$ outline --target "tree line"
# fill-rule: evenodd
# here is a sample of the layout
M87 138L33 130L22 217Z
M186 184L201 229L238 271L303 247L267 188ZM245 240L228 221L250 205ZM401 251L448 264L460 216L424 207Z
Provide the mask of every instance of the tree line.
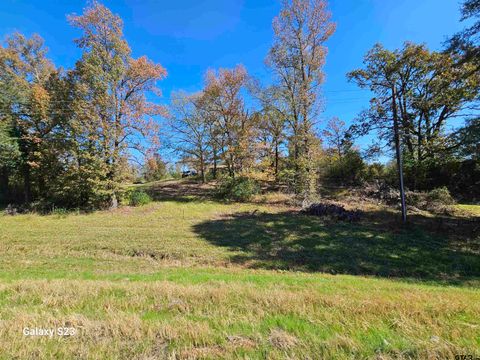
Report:
M319 120L322 110L321 88L324 78L323 68L327 54L326 42L336 30L325 0L283 0L281 12L273 20L274 39L264 62L271 72L271 80L266 85L250 76L244 66L206 71L202 89L196 93L175 92L168 107L149 100L152 94L160 94L157 83L167 75L166 70L146 57L134 58L122 32L122 20L99 2L92 2L82 14L68 17L70 24L80 29L83 35L74 42L83 52L73 69L59 69L48 59L43 40L37 35L29 38L17 33L7 37L0 50L0 196L3 202L21 202L70 207L95 208L117 206L124 182L131 178L135 168L133 161L140 153L144 158L143 175L150 180L163 175L164 164L160 155L160 145L172 148L185 164L197 171L202 181L220 177L254 177L272 184L285 185L301 196L313 196L324 183L354 185L380 176L387 180L395 170L391 165L367 164L366 158L391 149L393 141L393 118L398 117L407 184L412 189L426 190L445 185L478 196L480 170L479 159L480 125L478 106L480 81L478 31L480 4L479 0L466 0L462 7L463 19L474 19L474 25L451 37L442 51L431 51L423 44L405 43L403 48L391 51L377 44L364 56L363 67L347 74L349 80L373 93L369 106L347 127L344 121L336 117L328 121L323 132L319 130ZM377 142L363 153L353 145L356 137L375 133ZM169 135L160 143L160 127ZM460 123L452 130L455 119L467 119Z
M7 201L39 202L47 205L87 207L117 206L120 187L128 167L130 149L143 152L151 151L158 142L158 124L155 120L156 116L165 114L165 108L147 100L146 93L159 91L155 83L166 76L166 70L146 57L134 58L122 32L123 25L121 19L100 3L95 2L80 15L68 16L69 24L81 30L82 36L74 41L83 53L72 69L66 70L56 67L47 57L44 41L37 35L28 38L18 33L8 36L0 50L0 94L1 154L0 173L2 196ZM144 138L148 139L151 146L146 150Z
M325 3L321 1L296 1L284 2L282 11L273 21L274 41L265 61L273 75L268 87L248 77L243 67L206 72L204 88L196 94L176 93L174 98L170 120L173 134L179 135L176 150L183 154L184 161L199 171L204 182L208 168L215 178L218 160L227 165L229 176L239 173L249 174L260 172L268 174L271 180L291 184L294 191L305 195L314 194L322 183L358 184L365 180L381 177L392 184L397 181L393 164L366 164L364 159L382 152L387 152L393 148L393 118L397 117L407 184L411 190L430 190L436 187L447 186L458 193L479 196L479 89L478 19L480 10L479 1L469 0L462 7L463 20L474 18L477 22L462 32L451 37L442 51L430 51L425 45L406 42L402 48L390 51L378 43L364 56L363 67L347 73L348 79L363 89L370 90L372 97L368 108L361 112L348 129L341 118L335 117L328 121L323 132L319 132L317 124L322 107L319 97L319 89L323 80L322 68L327 52L325 43L335 30ZM374 133L376 140L362 155L354 145L355 138ZM255 104L246 108L246 98Z

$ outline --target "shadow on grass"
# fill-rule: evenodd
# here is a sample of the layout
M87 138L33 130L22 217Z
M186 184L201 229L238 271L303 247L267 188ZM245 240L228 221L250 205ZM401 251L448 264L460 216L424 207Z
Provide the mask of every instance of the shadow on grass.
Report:
M476 282L480 276L479 237L470 229L464 229L468 234L471 230L473 235L465 235L461 241L442 235L437 231L438 221L433 222L426 218L411 218L412 225L402 227L398 225L392 214L381 212L370 213L359 223L324 222L319 218L291 212L282 213L253 215L243 213L219 219L207 221L194 225L194 231L206 240L215 245L229 248L232 252L231 261L247 267L258 268L327 272L335 274L373 275L385 277L407 278L455 284L461 284L471 280ZM465 226L478 226L474 222Z

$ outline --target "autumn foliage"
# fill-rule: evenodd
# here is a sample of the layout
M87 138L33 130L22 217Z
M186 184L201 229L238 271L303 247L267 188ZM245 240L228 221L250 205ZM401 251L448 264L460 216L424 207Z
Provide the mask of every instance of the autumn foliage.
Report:
M0 48L1 78L13 91L2 95L2 106L11 125L11 132L18 135L21 156L18 164L23 182L24 199L27 203L33 200L40 201L44 207L52 203L66 206L89 207L116 206L121 184L132 150L148 155L155 152L159 144L158 136L159 130L158 117L166 114L165 107L147 100L147 94L161 95L156 82L166 77L167 72L160 64L156 64L144 56L137 59L131 57L131 50L122 33L123 24L121 19L102 4L94 2L81 14L69 16L70 23L81 31L81 36L75 42L83 53L73 69L66 71L56 70L47 58L43 40L37 35L28 40L21 34L15 34L7 39L5 47ZM14 189L21 186L8 186Z
M392 118L398 119L407 186L411 189L427 190L444 186L463 196L478 196L478 144L480 140L478 112L479 87L477 22L454 36L444 51L430 51L426 46L407 42L401 49L390 50L377 43L364 57L363 66L346 74L349 80L372 93L372 97L365 110L354 119L331 118L320 125L324 104L321 89L325 80L324 67L328 53L326 43L336 30L326 0L282 0L280 13L273 19L273 41L264 61L272 76L265 84L254 78L241 63L231 68L207 69L202 86L196 93L174 92L168 105L161 104L158 83L167 76L166 68L144 56L134 58L129 44L123 35L123 20L99 2L93 1L79 14L68 15L68 22L79 32L75 42L82 54L71 70L58 68L47 57L48 50L40 36L26 37L18 32L8 36L0 48L0 203L22 203L39 208L63 207L96 208L117 207L126 182L159 180L169 173L179 177L182 168L187 168L203 182L213 179L229 184L261 182L270 187L282 188L304 198L314 198L322 185L344 186L360 185L365 181L380 180L395 186L390 165L367 164L365 159L392 153ZM466 1L462 9L464 18L478 18L478 7L475 1ZM362 153L354 144L355 138L373 134L374 143ZM167 165L161 155L171 150L176 163ZM465 125L452 130L451 125L457 118L465 118Z

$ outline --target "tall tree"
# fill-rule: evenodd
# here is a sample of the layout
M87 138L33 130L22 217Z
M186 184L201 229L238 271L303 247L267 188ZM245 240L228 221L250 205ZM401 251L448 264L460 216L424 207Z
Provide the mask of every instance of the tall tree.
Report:
M0 116L0 203L7 202L10 200L10 186L9 182L10 178L10 173L15 167L19 165L20 153L18 145L18 140L12 136L12 130L10 125L5 118Z
M415 164L416 171L413 186L420 175L424 163L441 160L447 151L453 147L446 131L447 124L453 119L465 117L476 108L475 102L479 93L480 75L472 72L473 64L467 62L460 65L456 64L453 57L445 53L430 52L424 45L406 43L401 50L390 51L377 44L367 54L364 59L364 68L353 71L348 74L349 79L363 88L369 88L376 96L370 101L370 108L361 114L353 128L359 134L365 134L371 131L377 131L381 140L392 141L393 120L396 115L399 121L399 130L407 159ZM396 112L393 112L392 101L394 95Z
M461 10L461 21L472 20L473 24L462 31L454 35L447 43L447 51L452 53L461 57L461 62L470 61L476 64L476 70L480 69L480 0L465 0L462 5Z
M455 150L462 158L470 159L474 159L478 161L478 166L480 171L480 117L469 119L466 122L465 126L461 127L458 131L454 133L455 143L459 145Z
M337 157L341 158L344 153L350 149L351 143L349 139L349 135L344 121L337 117L332 117L328 122L326 127L322 133L323 137L326 138L328 145L335 150Z
M248 77L247 71L243 66L239 65L233 69L220 69L217 74L214 70L208 71L206 75L206 84L201 98L198 103L203 110L215 129L215 135L214 140L228 169L230 176L235 176L238 172L249 168L253 163L255 153L253 150L256 127L254 125L256 117L249 115L246 109L243 94L247 87Z
M5 47L0 47L0 81L1 85L0 104L0 113L3 118L2 122L10 122L12 135L18 139L18 145L21 155L21 173L23 184L24 201L28 203L32 200L32 191L35 190L36 195L45 193L47 179L51 177L48 173L49 161L57 162L56 156L47 156L55 149L53 142L63 118L59 112L54 110L60 106L55 99L54 93L59 81L59 74L46 56L47 50L41 37L37 35L27 38L23 34L16 33L6 38ZM35 189L31 188L35 185Z
M324 78L322 68L325 62L327 50L324 44L335 30L335 24L330 21L331 16L327 9L327 3L323 0L284 0L281 12L273 21L274 43L267 57L267 63L274 72L283 100L288 106L288 115L287 119L291 132L290 143L291 155L299 181L305 183L306 179L300 180L305 173L312 173L314 169L310 152L314 149L314 127L319 109L318 98L319 88Z
M166 76L166 71L160 64L156 64L144 56L136 59L131 57L131 50L123 35L123 24L120 18L99 2L93 2L80 16L74 15L69 17L70 23L84 32L76 42L83 51L82 59L77 62L75 70L75 102L80 114L76 115L79 122L79 138L87 143L78 150L90 150L90 159L100 156L101 162L97 164L102 174L98 178L101 183L99 187L102 196L108 197L110 205L115 208L121 179L120 166L122 159L128 155L128 151L132 149L142 152L146 151L144 141L148 139L153 146L157 143L158 125L154 117L165 114L164 108L147 100L146 93L161 94L155 83Z
M170 116L170 125L173 131L173 135L175 138L175 149L183 154L183 159L189 159L189 161L200 174L203 182L206 183L206 170L210 156L210 129L207 116L198 103L200 94L188 95L184 93L177 93L173 95Z
M259 131L266 155L270 160L271 166L273 169L273 174L277 179L279 172L281 154L281 147L285 140L285 120L274 108L263 108L263 112L258 113L259 119L258 121L259 125Z
M143 175L146 181L157 181L162 179L166 176L167 172L167 168L166 164L158 153L155 153L147 158L143 167Z
M276 86L271 86L263 89L257 82L250 83L250 91L259 102L261 107L258 114L259 134L261 144L261 149L264 153L264 158L271 159L270 163L273 170L273 173L276 179L278 178L282 148L286 140L286 119L288 110L285 108L285 104L282 100L281 96L278 92L279 88Z

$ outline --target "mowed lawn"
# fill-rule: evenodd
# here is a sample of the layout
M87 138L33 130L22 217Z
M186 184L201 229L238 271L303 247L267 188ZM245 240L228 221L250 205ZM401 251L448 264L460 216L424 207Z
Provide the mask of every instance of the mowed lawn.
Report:
M423 229L419 224L399 229L380 213L356 224L325 222L318 218L298 214L285 207L261 204L226 204L186 197L163 199L145 206L85 214L0 216L0 358L56 358L183 359L210 358L282 359L286 358L331 359L438 359L449 359L462 354L480 356L480 265L478 235L467 234L465 239ZM28 337L23 335L23 328L56 328L61 326L74 327L78 333L68 337Z

